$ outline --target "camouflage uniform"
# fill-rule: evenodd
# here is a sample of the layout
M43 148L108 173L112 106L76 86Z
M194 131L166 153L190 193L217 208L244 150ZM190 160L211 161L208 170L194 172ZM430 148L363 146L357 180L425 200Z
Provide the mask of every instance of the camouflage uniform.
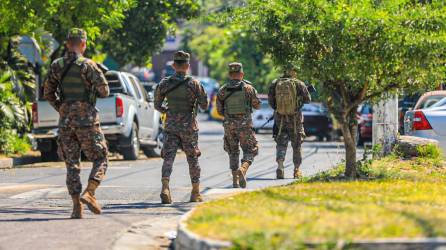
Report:
M295 167L295 171L298 170L302 162L301 145L305 136L303 125L303 116L301 110L302 104L311 102L311 97L304 83L300 80L294 79L296 81L297 95L299 97L298 104L299 104L295 114L288 116L281 115L275 112L274 119L275 124L274 137L277 144L276 147L276 162L283 162L285 158L289 140L290 141L293 149L293 162ZM269 89L268 98L270 106L276 111L276 85L278 81L285 78L289 79L291 77L284 75L283 77L273 81Z
M181 148L186 154L189 167L190 178L192 183L199 183L200 179L200 168L198 159L201 154L198 145L198 129L195 112L181 113L169 111L168 102L166 107L165 103L168 90L174 85L186 79L186 74L176 73L175 75L166 78L161 81L155 91L155 99L154 103L157 110L162 113L166 113L165 131L164 143L162 151L162 157L164 160L162 168L162 178L170 178L175 157L178 149ZM194 108L196 113L197 105L202 109L207 109L208 104L207 95L204 89L198 80L191 78L187 83L187 99Z
M239 170L239 157L240 151L239 147L241 147L243 152L243 156L241 163L245 163L251 165L255 157L258 153L258 144L252 126L252 119L251 117L252 109L260 109L260 101L257 96L257 92L253 86L246 80L231 80L219 90L217 97L217 109L220 114L224 116L224 120L223 124L225 133L224 136L224 150L229 154L229 162L230 168L233 172ZM228 114L225 110L225 99L230 97L229 92L230 94L231 89L236 89L239 88L244 88L244 98L249 109L247 113L243 114ZM241 63L233 63L229 65L229 72L243 72ZM236 182L234 178L234 187L237 187Z
M64 101L60 93L60 83L63 72L67 63L82 57L74 52L68 52L65 56L54 61L49 69L48 78L44 86L44 98L60 113L58 142L59 150L59 155L64 159L67 169L67 176L66 183L70 194L75 195L80 194L82 190L82 185L80 179L80 163L81 149L89 160L93 162L93 166L88 180L93 180L99 183L103 180L108 165L106 141L99 125L99 114L95 107L94 100L90 101ZM103 73L98 67L94 61L83 57L81 61L77 60L75 63L80 62L80 69L79 76L87 89L94 92L100 97L105 97L109 95L109 89L108 84ZM65 76L68 77L77 77L75 76Z

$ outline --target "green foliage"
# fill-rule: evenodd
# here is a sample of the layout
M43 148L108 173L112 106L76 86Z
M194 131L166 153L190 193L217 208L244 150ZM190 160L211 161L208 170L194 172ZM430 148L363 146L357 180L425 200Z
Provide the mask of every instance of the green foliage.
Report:
M442 159L443 157L442 151L440 147L434 144L428 144L426 145L419 145L417 148L418 156L421 157L429 159Z
M24 104L14 92L14 84L12 81L12 71L11 70L7 71L0 71L0 123L2 128L9 129L13 128L18 129L21 131L25 131L29 121L27 116L27 112L26 107Z
M2 128L0 128L0 154L11 155L16 154L21 155L29 151L31 148L30 144L27 138L23 138L18 135L11 130Z
M105 51L122 64L130 63L131 62L140 65L146 65L152 54L154 52L160 49L166 36L169 32L174 30L176 23L183 19L188 19L197 15L199 12L200 7L196 0L187 0L179 1L175 0L155 1L137 0L135 5L129 10L124 13L125 18L120 28L115 29L110 33L104 37L104 47Z

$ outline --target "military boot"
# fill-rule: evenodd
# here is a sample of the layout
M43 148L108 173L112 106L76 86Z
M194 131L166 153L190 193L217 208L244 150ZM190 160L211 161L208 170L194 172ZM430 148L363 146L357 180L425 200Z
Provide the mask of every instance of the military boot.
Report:
M246 181L246 176L249 166L250 168L250 163L248 162L243 162L237 173L238 173L239 180L239 184L241 188L246 188L247 180Z
M72 195L73 206L73 210L70 218L73 219L82 219L83 215L83 207L80 200L80 195L78 194L76 195Z
M199 188L199 183L192 183L192 190L190 200L190 202L202 202L203 200L203 199L200 193Z
M302 176L302 174L300 170L299 166L295 166L294 171L294 179L300 179Z
M233 188L238 188L240 187L239 183L239 179L238 172L236 171L232 171L233 183Z
M282 161L278 161L278 167L276 171L276 175L277 179L284 179L284 162Z
M89 210L95 214L101 214L101 208L97 201L95 197L95 191L98 187L99 186L99 182L93 180L89 180L88 185L87 187L83 193L81 198L80 199L82 203L86 204Z
M163 177L162 180L162 190L160 196L162 205L163 204L172 204L172 200L170 192L169 183L169 178Z

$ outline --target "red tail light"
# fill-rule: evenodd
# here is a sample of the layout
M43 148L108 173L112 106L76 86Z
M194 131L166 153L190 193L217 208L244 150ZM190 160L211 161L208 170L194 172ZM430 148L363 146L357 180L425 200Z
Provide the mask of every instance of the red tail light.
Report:
M116 96L116 116L118 117L122 117L124 114L124 106L122 98L118 96L117 98Z
M38 123L38 105L35 101L32 105L32 120L34 124L37 123Z
M422 111L415 111L413 121L413 130L428 130L432 129L432 128L429 122Z

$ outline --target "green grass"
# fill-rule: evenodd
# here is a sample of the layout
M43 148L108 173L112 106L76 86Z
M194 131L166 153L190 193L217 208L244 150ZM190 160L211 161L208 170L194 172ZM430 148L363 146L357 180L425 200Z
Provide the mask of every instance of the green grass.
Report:
M234 245L233 249L303 249L307 243L323 243L316 248L331 250L339 240L351 241L363 239L406 237L429 237L446 236L446 169L439 155L403 161L394 156L363 164L360 168L361 180L351 181L342 178L342 167L330 171L287 186L268 188L259 191L239 194L229 198L213 201L200 205L188 221L188 228L199 234L210 238L233 241Z

